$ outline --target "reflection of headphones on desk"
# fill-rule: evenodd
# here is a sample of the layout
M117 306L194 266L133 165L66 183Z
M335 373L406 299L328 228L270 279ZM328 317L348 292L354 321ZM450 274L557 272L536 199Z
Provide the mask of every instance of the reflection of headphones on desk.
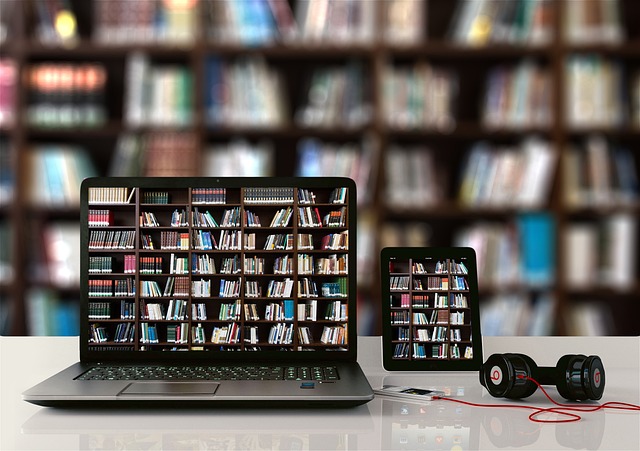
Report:
M566 355L560 358L555 367L538 367L531 358L523 354L492 354L481 367L479 374L481 383L493 397L504 397L513 399L524 398L533 394L538 386L534 380L541 385L555 385L560 395L569 400L599 400L603 395L605 383L605 371L601 360L598 356L572 355Z
M514 415L504 410L489 409L482 417L482 426L492 444L499 448L517 448L536 444L540 438L540 432L544 426L530 421L525 417L518 415ZM599 449L603 439L606 423L606 416L603 410L591 413L591 421L566 424L567 423L559 423L555 425L555 437L558 445L571 449Z

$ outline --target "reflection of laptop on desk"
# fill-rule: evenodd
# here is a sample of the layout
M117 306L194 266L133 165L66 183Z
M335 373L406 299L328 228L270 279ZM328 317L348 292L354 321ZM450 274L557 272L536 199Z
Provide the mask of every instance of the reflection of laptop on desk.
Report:
M81 361L23 393L24 400L44 406L153 405L200 406L283 405L359 405L373 399L373 392L356 361L356 238L356 189L352 179L336 178L96 178L84 180L81 190Z
M250 410L228 409L218 412L182 409L178 417L169 411L133 411L125 409L110 410L106 413L100 410L84 411L41 409L22 425L21 432L32 437L25 438L33 450L46 440L54 440L59 449L77 447L81 449L293 449L345 449L374 448L377 438L369 409L365 405L357 408L326 411L322 409L266 409Z

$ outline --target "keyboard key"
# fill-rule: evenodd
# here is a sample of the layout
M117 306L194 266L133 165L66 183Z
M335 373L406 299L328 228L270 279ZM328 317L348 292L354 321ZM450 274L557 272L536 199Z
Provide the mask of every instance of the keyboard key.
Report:
M339 379L336 367L308 367L304 366L274 367L258 366L236 367L170 367L160 366L138 367L99 366L92 368L77 378L77 380L311 380L318 381Z

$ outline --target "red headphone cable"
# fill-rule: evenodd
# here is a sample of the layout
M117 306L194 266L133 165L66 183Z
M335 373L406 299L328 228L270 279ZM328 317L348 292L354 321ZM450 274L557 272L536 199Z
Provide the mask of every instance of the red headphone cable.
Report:
M533 382L541 389L544 394L556 407L549 407L549 408L526 405L485 404L472 402L441 396L434 396L433 400L444 400L474 407L489 408L515 408L533 410L528 418L532 421L538 423L567 423L580 421L582 417L574 412L581 412L588 413L606 409L632 411L640 411L640 405L614 401L592 406L582 405L563 404L553 400L544 388L534 379L530 377L518 376L520 378L525 378ZM545 420L537 418L542 413L553 413L567 417L563 419L549 419Z

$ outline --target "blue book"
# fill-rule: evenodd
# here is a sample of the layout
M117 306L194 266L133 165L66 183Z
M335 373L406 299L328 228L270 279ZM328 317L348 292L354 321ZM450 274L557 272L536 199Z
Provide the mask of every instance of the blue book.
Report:
M237 8L236 13L240 19L241 36L243 43L250 46L266 45L273 40L275 36L275 25L268 5L266 0L244 0L246 1L234 2L231 4Z
M304 177L322 176L323 167L322 166L322 143L316 139L308 138L303 140L298 144L299 164L296 175Z
M56 317L54 322L55 326L53 333L59 336L74 336L79 335L79 306L74 302L58 302L55 309L55 313Z
M634 169L635 167L633 155L628 149L617 149L612 155L620 191L624 201L630 202L636 200L640 191L637 173Z
M293 320L294 318L294 303L292 299L286 299L288 300L284 300L284 316L285 320Z
M65 170L67 164L65 160L65 153L63 149L53 145L43 148L40 159L40 163L44 169L44 176L46 179L49 190L47 194L49 204L61 206L68 203L67 195L68 191L65 186L62 174Z
M223 123L224 119L222 115L222 109L224 97L224 88L223 63L221 59L216 57L209 57L206 63L205 72L205 83L206 87L205 96L205 106L206 120L208 125L219 125Z
M555 220L549 213L527 213L520 215L517 221L520 234L521 261L520 261L522 280L532 286L548 286L555 282L555 258L556 254L555 243Z

